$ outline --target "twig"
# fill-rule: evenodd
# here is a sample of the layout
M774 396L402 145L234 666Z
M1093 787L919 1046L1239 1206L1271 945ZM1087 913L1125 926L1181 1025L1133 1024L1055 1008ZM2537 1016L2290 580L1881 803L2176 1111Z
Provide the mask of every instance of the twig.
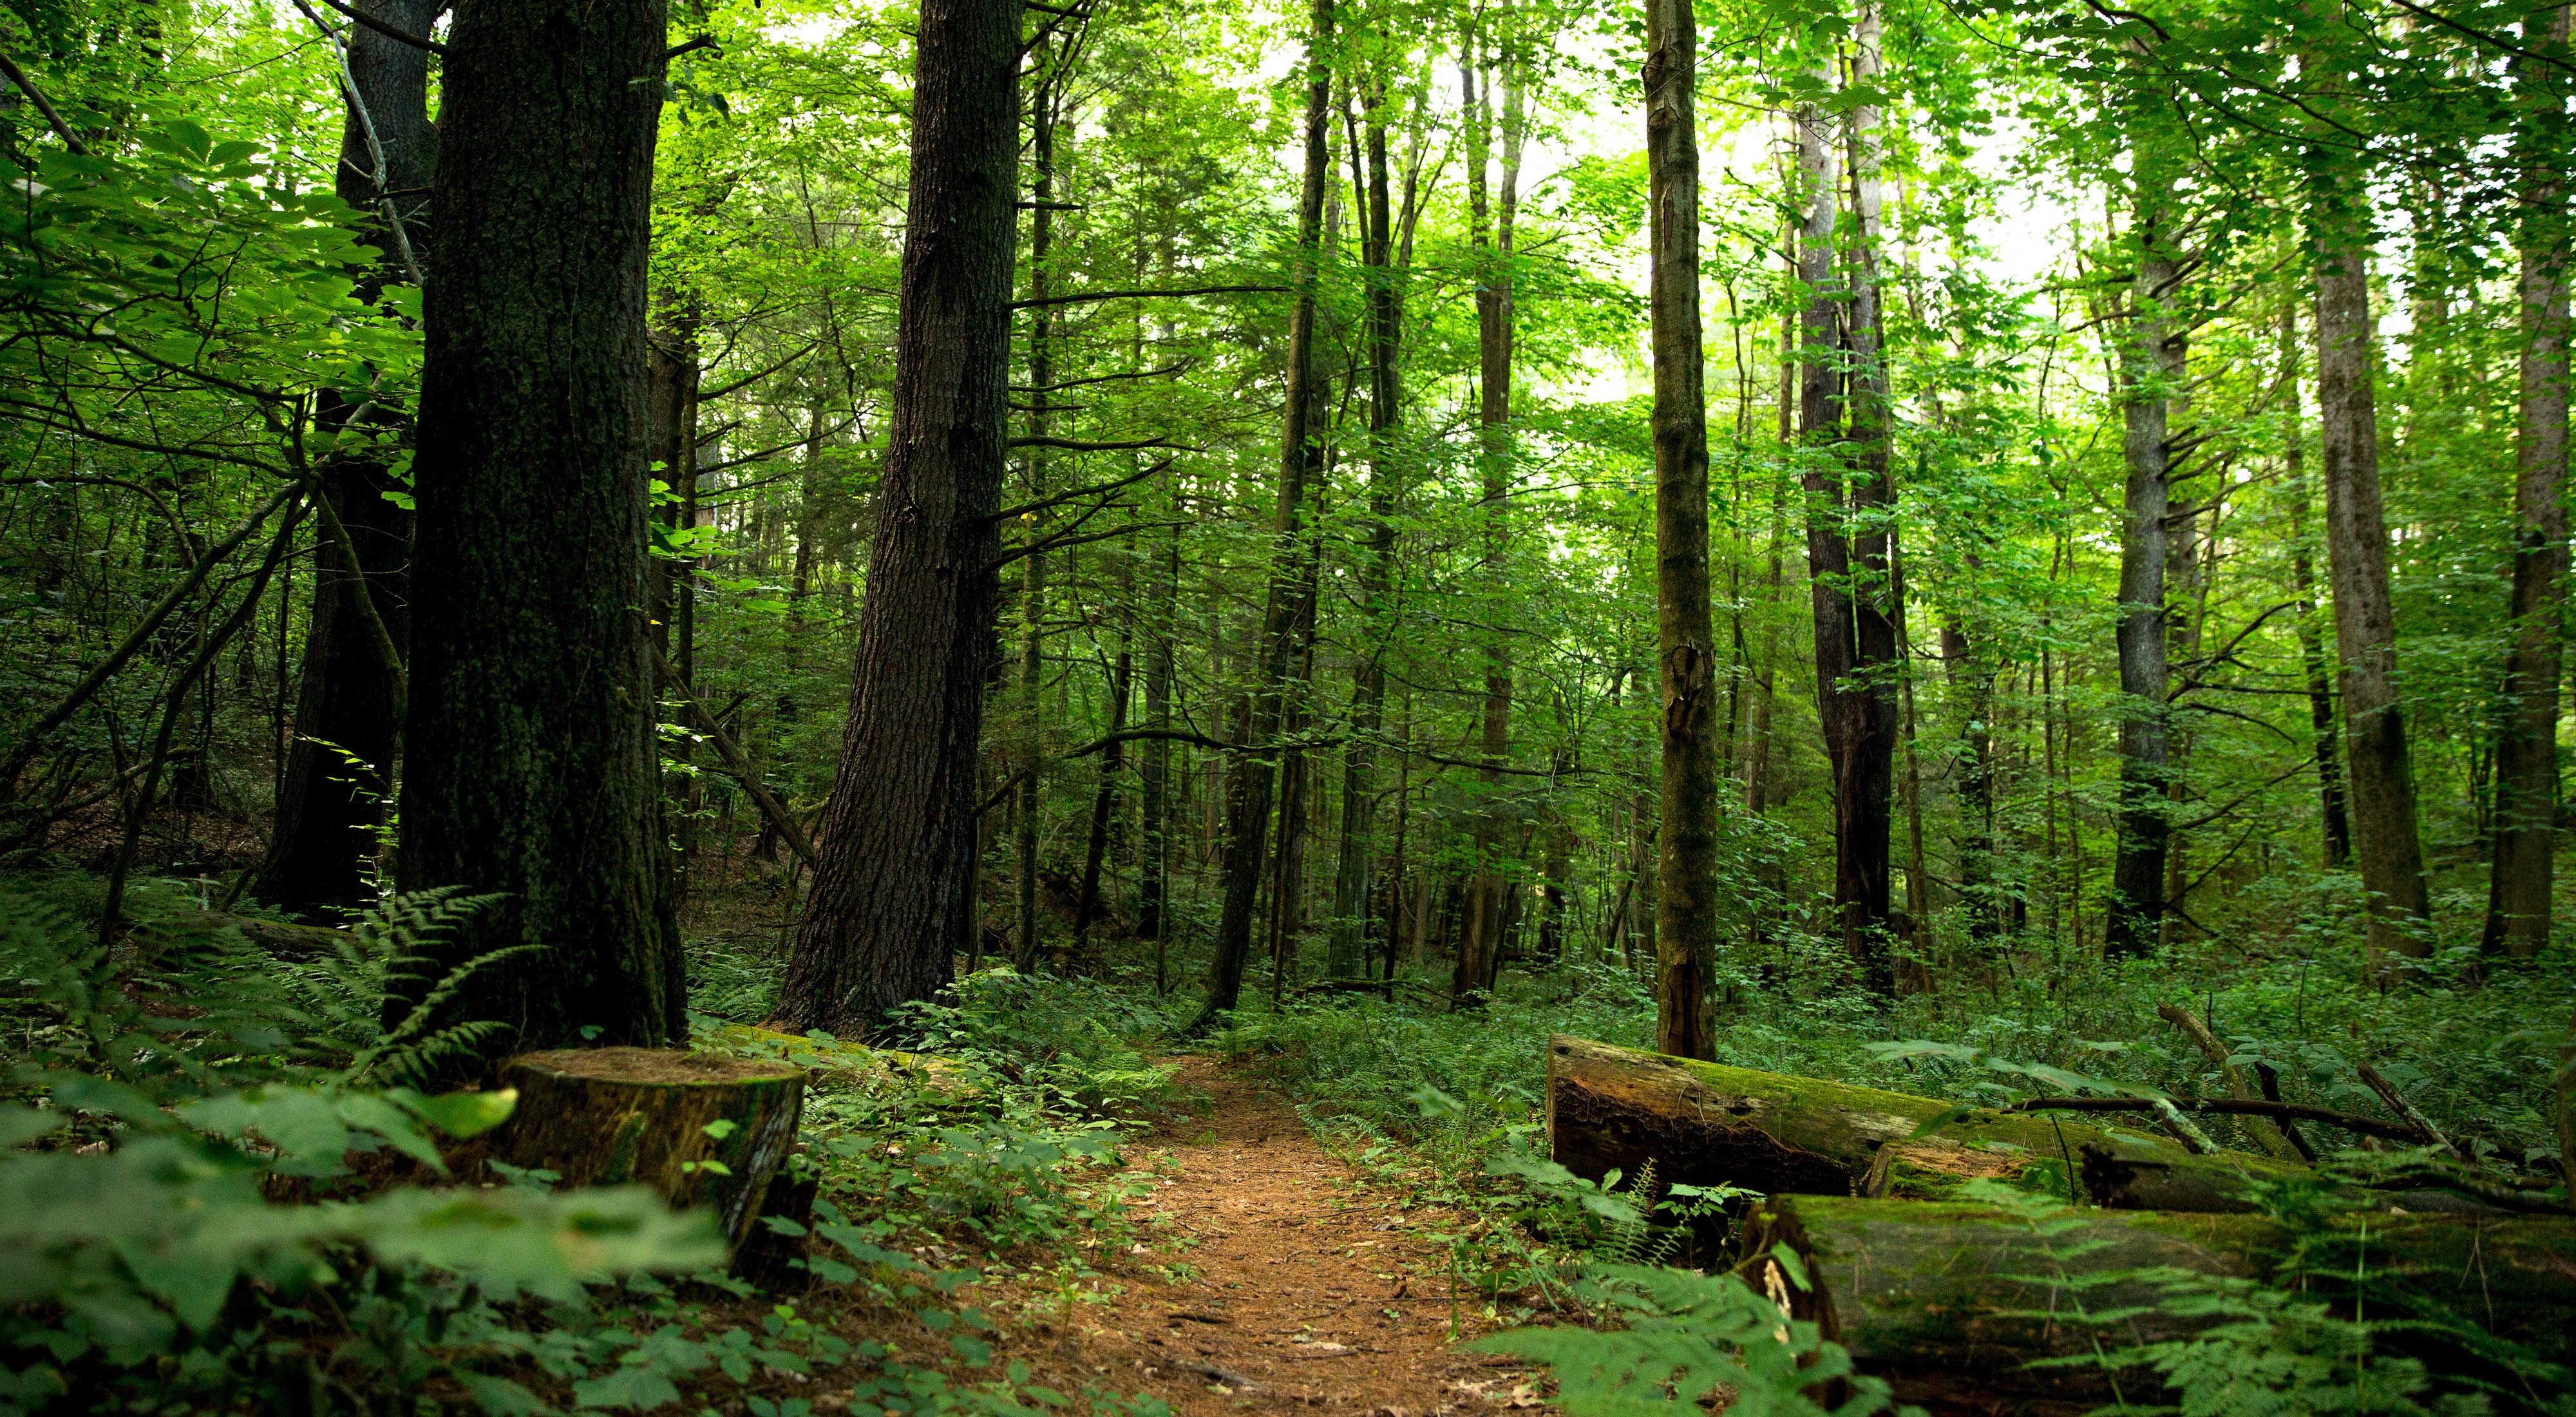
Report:
M2407 1123L2414 1129L2416 1139L2447 1152L2463 1164L2475 1167L2477 1163L2469 1153L2451 1141L2413 1106L2371 1064L2363 1063L2356 1067L2357 1074Z
M817 855L810 839L792 815L759 778L736 741L722 729L717 718L709 716L689 684L680 679L658 646L650 647L656 676L696 713L700 725L695 731L715 744L727 773L741 783L769 824L808 867L816 865Z
M2165 1003L2158 1006L2159 1016L2180 1029L2219 1069L2233 1097L2239 1100L2254 1100L2254 1093L2239 1068L2230 1062L2228 1049L2197 1016L2175 1004ZM2277 1159L2286 1161L2298 1159L2296 1150L2271 1119L2260 1119L2251 1129L2262 1147Z
M4 52L0 52L0 75L5 75L11 83L26 95L73 154L88 157L91 151L73 132L43 93L28 79L21 68Z
M1239 293L1287 293L1293 287L1269 285L1221 285L1179 289L1127 289L1073 294L1013 302L1011 308L1017 310L1127 298L1184 297Z
M2038 1097L2017 1102L2002 1110L2017 1112L2032 1112L2058 1110L2085 1112L2159 1112L2159 1102L2183 1111L2310 1120L2363 1135L2404 1142L2420 1141L2419 1134L2412 1129L2366 1117L2303 1104L2227 1099L2158 1099L2115 1097Z

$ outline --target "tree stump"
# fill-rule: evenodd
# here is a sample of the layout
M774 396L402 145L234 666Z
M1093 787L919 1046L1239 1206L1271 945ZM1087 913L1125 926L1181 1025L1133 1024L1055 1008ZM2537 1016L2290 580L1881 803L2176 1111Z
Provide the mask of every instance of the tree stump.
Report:
M566 1186L645 1183L679 1206L704 1206L713 1211L730 1254L743 1243L759 1214L770 1182L794 1144L806 1071L795 1064L672 1050L612 1047L558 1050L521 1055L504 1065L504 1081L520 1093L516 1112L495 1141L495 1155L514 1166L552 1170Z

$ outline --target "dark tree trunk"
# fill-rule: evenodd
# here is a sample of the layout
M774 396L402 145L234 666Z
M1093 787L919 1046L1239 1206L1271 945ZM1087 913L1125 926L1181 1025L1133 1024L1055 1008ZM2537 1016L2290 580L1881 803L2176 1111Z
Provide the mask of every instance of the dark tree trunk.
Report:
M790 1029L876 1032L900 1005L933 997L951 981L951 951L973 928L969 865L979 796L977 766L988 663L994 649L998 503L1006 453L1009 328L1017 192L1019 0L928 0L921 12L892 420L855 664L852 705L807 913L782 988L778 1019Z
M1157 941L1157 993L1165 986L1160 968L1167 929L1168 854L1167 843L1171 801L1171 745L1169 739L1151 739L1145 743L1139 783L1141 826L1138 859L1139 883L1136 934ZM1174 662L1172 638L1177 628L1167 616L1177 596L1179 528L1173 527L1158 554L1152 605L1157 608L1147 653L1145 704L1146 723L1159 730L1168 729Z
M2522 230L2520 391L2515 564L2511 604L2515 643L2505 671L2496 758L2495 850L2484 949L2529 959L2539 954L2550 938L2557 787L2556 737L2563 649L2563 581L2566 575L2568 522L2563 496L2568 458L2569 376L2569 249L2563 181L2545 127L2563 124L2565 75L2534 59L2520 62L2520 80L2531 94ZM2538 12L2524 32L2547 35L2559 55L2566 52L2569 8L2563 4Z
M1895 567L1895 497L1890 467L1889 402L1877 249L1881 227L1880 107L1865 104L1852 111L1849 143L1855 223L1849 270L1851 371L1846 412L1852 479L1849 526L1853 668L1849 683L1848 756L1836 763L1837 873L1836 895L1846 950L1858 962L1864 986L1883 999L1894 992L1890 892L1890 849L1894 762L1900 734L1899 680L1902 603ZM1853 81L1865 91L1875 84L1879 66L1880 15L1873 0L1866 0L1856 22L1853 49Z
M1297 649L1303 563L1309 554L1301 530L1305 488L1322 460L1313 427L1318 378L1314 336L1325 189L1329 176L1329 118L1332 82L1328 53L1334 25L1334 0L1314 0L1308 46L1304 160L1297 234L1297 288L1289 330L1280 471L1270 569L1252 687L1236 711L1235 747L1225 775L1220 917L1206 1000L1190 1031L1202 1030L1236 1007L1250 955L1277 770L1275 742L1283 716L1285 686Z
M1089 951L1089 932L1101 912L1101 879L1115 824L1116 795L1125 760L1125 744L1114 740L1102 752L1099 777L1090 814L1083 871L1073 924L1072 967L1078 972L1092 972L1096 964ZM1132 683L1133 661L1131 630L1133 595L1132 551L1121 552L1121 632L1109 679L1108 732L1114 739L1126 726Z
M1712 1048L1708 999L1721 906L1717 867L1717 822L1728 770L1718 744L1717 657L1710 594L1704 366L1699 300L1699 154L1696 141L1696 20L1689 0L1648 0L1647 58L1643 68L1651 201L1650 256L1660 714L1660 846L1656 901L1658 1049L1679 1056L1706 1057Z
M1024 562L1022 588L1022 641L1019 669L1021 758L1014 824L1014 871L1016 911L1013 965L1024 974L1039 964L1040 930L1039 884L1046 740L1042 731L1043 643L1049 558L1033 553ZM1031 301L1044 302L1051 293L1057 80L1050 64L1047 78L1038 84L1031 107L1032 209L1029 257ZM1046 496L1049 459L1040 441L1050 436L1054 378L1053 309L1041 303L1032 308L1028 341L1031 402L1028 425L1027 494L1033 501ZM1029 530L1034 537L1045 534L1049 518L1041 511Z
M2137 272L2131 284L2131 337L2123 353L2126 489L2117 643L2122 695L2118 837L2111 896L2106 903L2105 950L2113 956L2142 957L2156 950L2165 905L2167 853L2170 835L2167 577L2169 558L2171 402L2186 369L2186 336L2170 313L2181 275L2165 231L2171 184L2142 173L2136 215Z
M657 1045L686 1038L681 945L658 884L660 837L654 679L647 636L646 291L651 182L666 29L659 1L470 0L456 7L443 80L442 147L431 204L443 233L425 311L427 332L415 477L421 558L415 573L411 719L402 811L401 884L503 893L441 952L450 965L502 946L534 945L540 953L476 972L452 1002L457 1016L503 1021L487 1053L578 1043Z
M2000 917L1995 887L1995 835L1992 715L1994 710L1993 673L1959 620L1953 618L1942 626L1942 650L1949 680L1963 698L1961 738L1967 750L1958 767L1958 856L1961 893L1967 904L1969 939L1978 946L1990 944L1997 934Z
M312 918L361 905L398 746L397 679L352 597L367 593L397 647L408 643L409 514L384 495L393 488L385 467L373 457L332 458L321 470L323 488L355 550L366 588L328 548L318 558L291 746L278 790L274 833L256 888L259 898L297 917ZM348 29L349 71L364 112L343 92L345 115L336 184L340 198L366 218L360 234L381 256L359 283L358 297L371 303L387 283L409 281L409 263L426 255L425 192L432 178L437 140L427 109L428 53L360 25ZM432 0L361 0L378 19L414 34L425 32L439 6ZM386 192L408 193L389 200L406 227L398 240L385 213ZM353 410L344 401L325 418L335 422Z

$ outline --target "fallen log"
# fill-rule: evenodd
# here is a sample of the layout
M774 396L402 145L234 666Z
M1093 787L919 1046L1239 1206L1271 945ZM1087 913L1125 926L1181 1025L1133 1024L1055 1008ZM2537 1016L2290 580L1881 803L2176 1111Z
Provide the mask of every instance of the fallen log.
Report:
M794 1143L807 1070L791 1063L672 1050L613 1047L546 1051L521 1055L504 1064L502 1079L520 1093L516 1111L494 1138L494 1155L513 1166L554 1172L561 1184L581 1186L639 1182L652 1186L676 1206L704 1205L713 1211L730 1255L748 1237L773 1178Z
M2098 1366L2027 1368L2028 1363L2186 1337L2215 1320L2169 1307L2153 1270L2234 1279L2281 1281L2292 1251L2290 1231L2260 1216L2124 1211L2062 1211L2043 1220L1987 1204L1775 1196L1748 1211L1734 1241L1737 1272L1851 1351L1860 1371L1890 1379L1900 1400L1949 1411L2073 1412L2110 1395L2110 1374ZM2379 1295L2394 1283L2497 1335L2562 1355L2576 1327L2576 1222L2564 1219L2354 1215L2335 1222L2334 1249L2360 1254ZM2311 1269L2305 1279L2312 1298L2336 1298L2342 1276ZM1798 1259L1807 1288L1779 1269L1782 1250ZM2124 1373L2125 1396L2153 1400L2154 1379L2143 1391ZM2115 1324L2087 1324L2078 1315L2122 1312Z
M1734 1185L1764 1193L1950 1200L1968 1181L1991 1180L2110 1208L2214 1213L2255 1211L2257 1185L2312 1173L2266 1157L2228 1152L2198 1155L2163 1139L2052 1116L1983 1108L1961 1109L1938 1099L1669 1057L1557 1034L1550 1041L1546 1119L1553 1158L1577 1174L1596 1180L1614 1169L1636 1177L1650 1160L1659 1184ZM2436 1191L2371 1192L2367 1203L2411 1210L2480 1210L2481 1205ZM1935 1119L1946 1119L1930 1136L1915 1135Z

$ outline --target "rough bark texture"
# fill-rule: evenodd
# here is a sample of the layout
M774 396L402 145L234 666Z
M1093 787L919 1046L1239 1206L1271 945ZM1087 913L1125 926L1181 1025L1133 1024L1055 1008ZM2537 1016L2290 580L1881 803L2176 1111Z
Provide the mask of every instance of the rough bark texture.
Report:
M795 1031L872 1032L901 1004L932 997L950 981L952 946L969 938L978 752L997 591L998 505L1006 448L1009 328L1018 156L1016 72L1022 10L1018 0L930 0L921 9L893 410L841 760L817 845L821 860L781 993L780 1018Z
M1332 77L1327 53L1334 24L1333 0L1314 0L1308 49L1304 163L1299 209L1297 292L1291 316L1280 472L1272 553L1254 688L1237 712L1236 743L1225 777L1225 834L1219 919L1206 1000L1193 1028L1204 1028L1236 1006L1249 960L1277 768L1272 746L1284 714L1284 686L1296 648L1304 551L1301 536L1304 490L1321 463L1321 449L1311 438L1318 373L1314 347L1315 299L1329 154L1329 117Z
M1854 107L1847 136L1853 206L1853 246L1848 258L1851 368L1846 398L1846 434L1850 467L1849 522L1853 664L1846 750L1834 763L1837 834L1836 898L1846 950L1856 961L1865 987L1883 999L1894 992L1890 855L1895 760L1900 738L1900 656L1903 610L1899 577L1879 254L1883 186L1878 148L1883 110L1874 103ZM1853 83L1864 92L1875 88L1880 68L1880 15L1875 2L1862 4L1853 30Z
M2433 943L2423 927L2431 909L2419 838L2405 711L2397 683L2394 615L2389 589L2388 544L2381 496L2373 373L2375 332L2369 300L2367 239L2351 229L2352 216L2335 211L2322 219L2316 271L2319 417L2325 486L2330 581L2334 600L2355 854L2369 902L2368 940L2374 959L2427 956Z
M2170 408L2186 367L2185 334L2168 312L2181 276L2163 229L2170 192L2169 180L2159 191L2143 176L2136 220L2137 270L2129 291L2132 330L2123 354L2125 491L2117 640L2121 693L2118 843L2105 924L2105 950L2115 956L2143 957L2156 949L2166 902L2170 767L2167 585L2171 463Z
M406 890L448 885L503 894L442 952L451 965L500 946L535 945L539 953L478 971L453 1002L458 1015L504 1021L495 1051L571 1042L592 1025L601 1043L655 1044L686 1037L681 945L659 890L658 758L646 607L645 305L651 177L665 39L661 4L469 1L456 7L443 77L442 138L432 205L442 230L438 277L427 292L425 357L415 477L418 546L400 880Z
M2213 1320L2159 1310L2160 1292L2133 1272L2161 1268L2214 1277L2269 1280L2282 1275L2292 1236L2267 1218L2131 1211L2083 1216L2043 1233L2026 1218L1990 1206L1802 1197L1770 1199L1751 1212L1737 1239L1738 1271L1847 1348L1862 1372L1890 1379L1899 1401L1925 1404L1936 1412L2076 1414L2113 1395L2108 1373L2097 1367L2025 1368L2031 1361L2188 1336ZM2576 1309L2576 1221L2396 1215L2310 1243L2354 1248L2383 1279L2398 1276L2419 1293L2453 1295L2460 1312L2486 1319L2507 1336L2562 1352ZM1782 1244L1799 1257L1814 1287L1803 1290L1763 1272ZM2078 1310L2137 1310L2108 1328L2071 1321ZM2132 1400L2158 1391L2152 1373L2122 1374L2124 1394ZM2323 1298L2350 1278L2311 1271L2307 1283Z
M1718 746L1717 656L1709 584L1708 470L1699 289L1699 162L1695 119L1696 19L1688 0L1649 0L1645 83L1651 196L1651 291L1661 771L1656 914L1658 1047L1680 1056L1705 1056L1711 1049L1708 997L1721 911L1717 873L1717 825L1727 766Z
M1876 1195L1941 1200L1969 1180L1995 1180L2065 1196L2071 1169L2091 1203L2113 1208L2236 1211L2256 1209L2246 1178L2277 1179L2300 1170L2246 1154L2196 1156L2175 1145L2121 1131L2036 1115L1973 1109L1921 1139L1913 1134L1952 1106L1936 1099L1669 1057L1558 1035L1549 1042L1548 1123L1553 1157L1576 1173L1596 1178L1614 1167L1634 1176L1651 1159L1660 1182L1705 1185L1731 1183L1771 1194Z
M729 1251L748 1238L773 1177L794 1144L807 1072L793 1063L672 1050L613 1047L533 1052L513 1059L502 1068L503 1082L520 1093L512 1118L494 1138L494 1153L515 1166L553 1170L564 1186L646 1183L678 1206L707 1205Z
M2515 642L2504 673L2496 754L2495 848L2484 947L2524 959L2537 956L2549 941L2557 806L2556 741L2563 648L2568 519L2563 497L2568 459L2569 375L2569 253L2564 186L2550 127L2564 123L2565 74L2528 59L2519 66L2529 111L2521 244L2518 468L2515 499L2516 543L2511 605ZM2535 14L2525 33L2546 35L2560 56L2566 52L2569 8L2562 5Z
M383 495L392 488L386 469L370 458L335 458L321 469L323 489L346 529L366 583L364 592L335 554L318 555L294 721L295 736L278 790L274 830L256 889L260 899L295 916L313 917L362 905L398 741L395 678L352 598L369 593L397 647L407 643L410 515ZM380 152L384 190L410 194L391 199L415 258L427 255L426 190L432 179L437 142L427 109L428 53L359 25L347 33L349 75L365 113L347 97L336 186L340 198L365 217L359 234L381 253L378 262L359 283L358 297L371 302L386 284L410 279L404 253L386 221L376 177ZM425 34L438 7L434 0L365 0L372 15L409 33Z

